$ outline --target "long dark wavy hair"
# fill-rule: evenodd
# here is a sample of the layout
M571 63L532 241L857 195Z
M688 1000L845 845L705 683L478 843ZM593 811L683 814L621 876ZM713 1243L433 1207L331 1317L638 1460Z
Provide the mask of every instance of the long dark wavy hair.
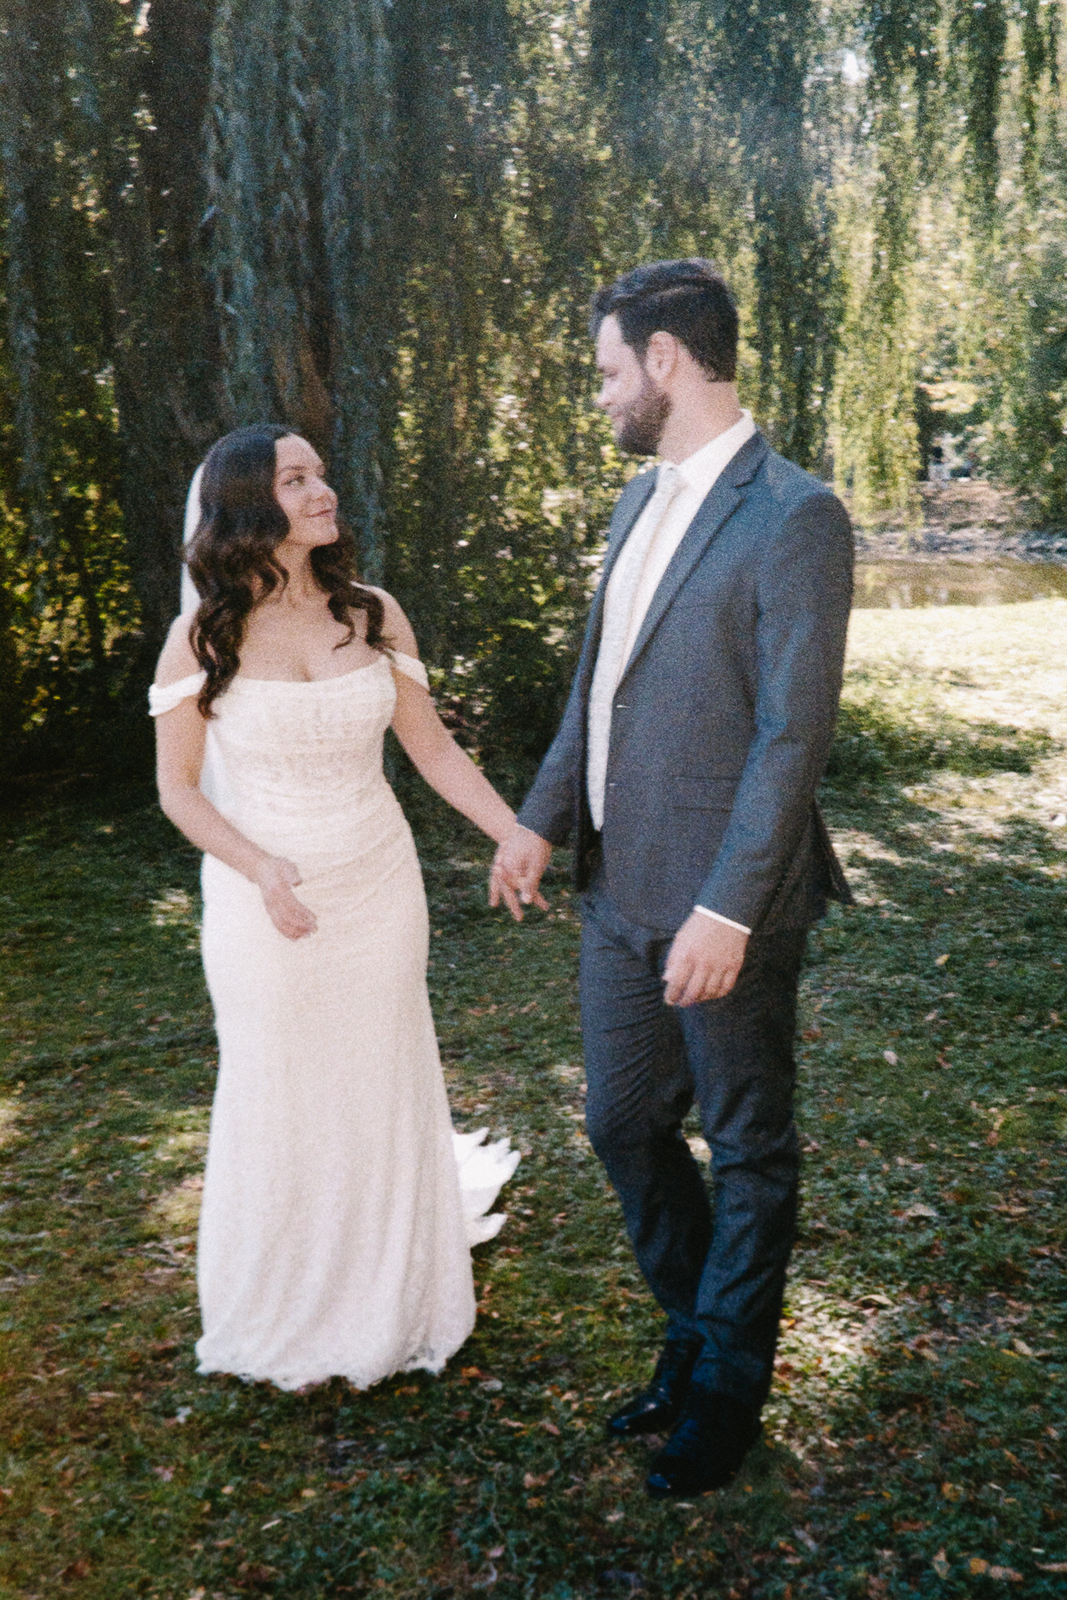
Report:
M274 494L277 440L294 435L294 430L279 424L255 424L234 430L216 443L207 456L200 485L201 517L185 559L201 601L190 629L190 642L207 679L197 701L202 716L213 716L212 702L225 691L238 671L240 650L252 608L289 579L273 553L289 532L289 523ZM349 644L354 634L353 610L367 613L367 643L375 647L383 642L384 607L379 597L358 582L355 544L340 521L337 541L311 550L310 564L334 618L348 629L336 648Z

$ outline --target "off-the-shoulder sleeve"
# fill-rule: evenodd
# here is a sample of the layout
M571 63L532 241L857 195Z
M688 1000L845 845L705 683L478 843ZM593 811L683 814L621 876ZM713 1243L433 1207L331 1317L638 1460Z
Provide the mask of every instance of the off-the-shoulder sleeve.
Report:
M418 683L425 688L429 688L429 682L426 670L422 662L416 658L391 648L387 653L394 667Z
M149 714L154 717L159 716L173 709L185 699L198 695L206 679L206 672L202 671L163 687L153 684L148 688Z

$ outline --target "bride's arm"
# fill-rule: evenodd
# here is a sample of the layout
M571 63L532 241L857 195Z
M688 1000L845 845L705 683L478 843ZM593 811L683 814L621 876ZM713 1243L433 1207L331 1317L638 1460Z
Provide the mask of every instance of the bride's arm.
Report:
M441 797L498 843L511 834L515 824L515 814L442 724L426 689L398 670L394 675L397 686L397 702L392 724L398 739L420 774ZM418 659L417 646L412 628L398 604L383 591L377 590L385 605L384 635L393 649ZM512 891L504 896L513 915L521 921L521 907ZM546 903L538 893L534 902L546 909Z
M302 881L294 863L271 855L246 837L219 813L199 788L205 748L206 724L193 695L156 717L157 783L162 811L196 847L227 864L259 887L272 922L287 938L298 939L315 931L316 920L312 912L299 902L291 890ZM172 627L157 669L156 684L162 689L200 670L188 641L188 617L182 617Z

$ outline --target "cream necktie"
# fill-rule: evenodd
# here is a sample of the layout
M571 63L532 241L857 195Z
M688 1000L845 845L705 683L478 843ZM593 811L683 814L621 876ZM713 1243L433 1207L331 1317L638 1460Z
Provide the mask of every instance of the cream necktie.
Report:
M613 697L626 663L623 658L635 597L651 543L666 511L683 484L683 476L673 464L663 463L659 469L655 491L628 537L609 580L610 592L606 593L602 632L589 700L588 727L587 786L590 810L596 829L603 827L604 804Z

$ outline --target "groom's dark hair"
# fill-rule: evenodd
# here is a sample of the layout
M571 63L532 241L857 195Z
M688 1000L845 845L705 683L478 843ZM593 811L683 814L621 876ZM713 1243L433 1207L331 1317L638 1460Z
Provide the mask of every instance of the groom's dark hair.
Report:
M735 379L739 324L736 306L724 279L712 262L701 257L653 262L633 269L593 294L589 324L595 340L606 316L616 315L623 338L643 363L652 334L660 330L671 334L682 343L712 381L727 382Z

